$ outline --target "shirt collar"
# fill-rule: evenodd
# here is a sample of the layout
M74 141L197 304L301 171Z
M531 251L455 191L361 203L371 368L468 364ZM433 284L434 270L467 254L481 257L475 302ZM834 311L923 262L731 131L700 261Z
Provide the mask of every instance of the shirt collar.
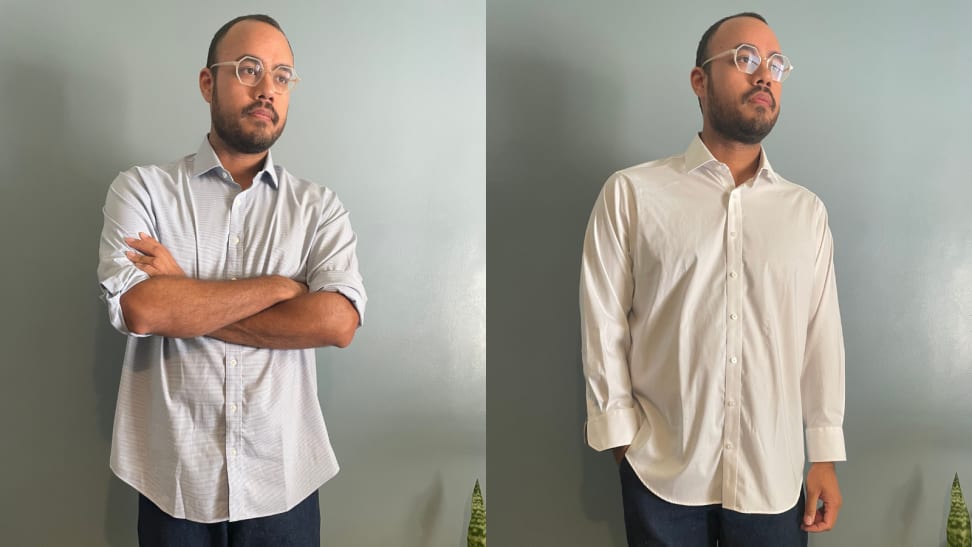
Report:
M695 134L684 154L685 160L685 169L686 173L691 172L703 166L713 166L717 164L721 164L711 153L703 142L698 134ZM757 179L754 183L762 179L768 182L778 182L778 177L768 159L765 149L761 147L760 162L755 178Z
M226 172L210 143L207 135L203 139L196 153L191 174L192 177L197 177L215 170L222 172ZM272 151L268 151L262 170L257 173L257 178L269 184L274 188L278 188L278 177L274 163L272 159Z

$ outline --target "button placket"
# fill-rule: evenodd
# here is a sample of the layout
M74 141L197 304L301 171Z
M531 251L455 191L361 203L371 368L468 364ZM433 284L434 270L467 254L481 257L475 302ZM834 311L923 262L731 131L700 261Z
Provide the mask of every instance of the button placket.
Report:
M242 401L244 382L244 358L238 346L227 344L227 359L225 373L225 389L224 412L226 438L227 478L230 494L230 515L239 514L243 509L236 500L241 498L232 494L243 489L244 458ZM239 190L233 197L225 232L226 250L226 263L225 279L236 280L245 276L243 269L242 247L240 243L245 215L246 193Z
M741 382L742 322L739 314L742 303L742 289L743 253L741 232L743 219L741 203L742 188L734 188L729 195L726 226L726 306L725 310L726 338L726 362L724 391L723 466L723 496L724 504L735 504L737 499L736 484L740 466Z
M243 376L244 370L242 354L232 345L227 344L228 352L226 357L224 414L225 428L226 465L228 486L231 493L229 497L230 503L230 515L235 514L241 510L233 501L239 496L233 496L232 492L242 489L243 473L242 453L243 447L242 426L243 414L240 410L243 390Z

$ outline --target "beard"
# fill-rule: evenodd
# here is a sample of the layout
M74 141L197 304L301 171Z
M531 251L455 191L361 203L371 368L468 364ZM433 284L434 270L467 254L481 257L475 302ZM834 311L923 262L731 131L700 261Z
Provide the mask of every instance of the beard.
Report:
M758 92L764 92L770 95L772 103L771 109L762 106L757 108L760 113L768 110L777 111L772 116L758 115L752 118L746 118L739 109L739 104L730 104L726 101L720 101L715 95L713 86L709 86L706 91L710 110L709 120L714 130L731 140L745 144L758 144L771 132L779 116L779 112L776 108L777 104L769 89L757 86L742 96L741 104L745 104L752 95Z
M282 134L286 121L274 131L272 130L268 133L257 131L248 132L242 128L242 118L250 111L257 108L263 108L272 111L272 122L275 126L279 121L279 116L271 103L262 101L257 101L248 106L239 113L225 112L220 108L216 86L214 86L211 107L211 116L214 129L217 135L227 146L240 153L247 154L256 154L264 152L270 148Z

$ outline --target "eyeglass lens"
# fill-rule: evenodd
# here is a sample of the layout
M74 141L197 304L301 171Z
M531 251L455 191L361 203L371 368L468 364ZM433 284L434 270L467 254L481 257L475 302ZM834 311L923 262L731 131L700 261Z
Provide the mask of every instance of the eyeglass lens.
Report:
M753 74L758 68L762 60L757 50L753 47L744 45L737 49L735 55L735 62L739 70L748 74ZM789 62L787 58L780 54L773 54L768 61L768 65L772 78L776 81L782 81L785 77L789 66Z
M264 68L261 62L257 59L246 57L239 61L237 71L237 75L241 83L248 86L254 86L258 85L264 76ZM274 86L277 90L284 91L290 89L295 84L293 71L286 67L281 66L276 68L271 74L271 79Z

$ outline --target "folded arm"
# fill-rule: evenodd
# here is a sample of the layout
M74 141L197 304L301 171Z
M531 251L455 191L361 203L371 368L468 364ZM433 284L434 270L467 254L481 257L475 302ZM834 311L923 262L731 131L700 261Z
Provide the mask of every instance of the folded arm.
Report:
M186 277L167 249L148 234L140 234L140 239L129 238L125 241L138 252L128 252L127 256L137 268L150 275L150 279L138 284L122 297L122 305L129 328L134 332L148 332L173 337L208 336L236 344L273 349L298 349L327 346L345 347L350 344L360 320L357 310L347 298L335 292L316 292L308 294L306 285L280 276L269 276L229 281L199 281Z
M359 323L359 316L353 304L341 294L334 292L313 292L285 301L209 333L208 336L236 344L273 349L298 349L328 346L346 347L350 344Z
M139 270L149 274L150 278L135 285L121 296L120 303L128 329L134 333L180 338L201 336L253 315L274 305L307 293L307 286L288 278L274 275L230 281L206 281L188 278L166 248L148 234L142 233L139 239L127 238L125 242L138 252L129 252L125 254Z

